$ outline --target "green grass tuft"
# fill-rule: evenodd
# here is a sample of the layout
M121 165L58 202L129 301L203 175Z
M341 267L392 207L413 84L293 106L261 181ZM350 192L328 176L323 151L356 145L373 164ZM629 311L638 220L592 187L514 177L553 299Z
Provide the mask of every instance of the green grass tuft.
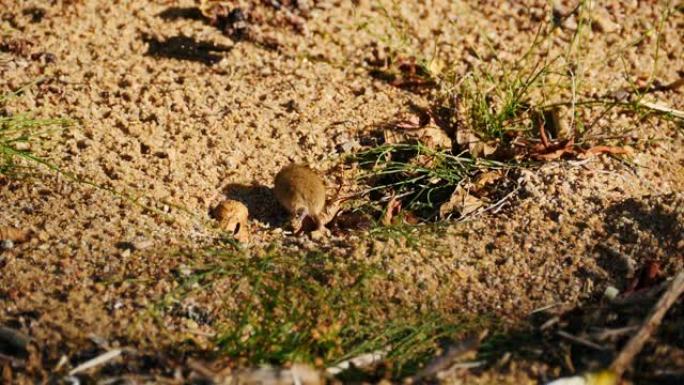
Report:
M494 45L474 48L472 54L478 58L463 74L454 68L435 66L435 73L430 72L429 62L445 63L437 52L421 52L419 47L430 45L415 36L396 9L382 7L381 12L391 33L384 37L378 37L378 42L388 47L385 61L391 63L401 56L412 58L425 78L430 80L430 91L426 94L430 107L424 110L416 130L433 123L449 134L454 146L448 150L435 150L420 144L380 144L362 151L353 159L364 172L360 180L367 185L374 210L381 214L390 198L400 199L402 209L407 209L423 218L435 218L439 208L459 186L468 191L469 182L479 173L494 169L531 167L537 164L532 159L549 160L573 156L598 145L621 147L633 140L636 128L648 117L665 121L681 131L684 126L680 111L645 102L644 96L652 92L660 53L661 33L667 19L674 11L669 3L663 5L663 12L653 27L644 31L642 37L606 52L597 62L586 54L591 46L591 8L587 1L580 1L573 11L578 26L572 31L561 28L562 20L552 19L547 23L541 23L527 49L515 58L507 60ZM591 79L592 71L608 60L620 59L626 49L642 43L645 37L652 34L656 36L654 47L654 65L645 87L633 84L625 90L609 89L597 94L595 81ZM615 112L632 117L633 124L612 125L609 119ZM558 35L569 34L567 43L557 45ZM628 81L634 78L626 69L624 76ZM487 195L497 196L502 190L498 188ZM405 130L399 125L388 130Z
M20 114L4 117L0 117L0 174L5 175L17 175L17 171L27 167L20 164L19 160L24 160L34 164L37 163L45 164L45 161L34 155L29 149L33 143L37 142L40 136L46 133L49 129L66 127L71 124L70 120L58 118L56 119L37 119L28 114Z
M460 154L454 156L450 150L435 150L419 143L417 144L385 144L357 153L353 161L357 163L364 172L359 177L361 181L372 186L368 190L373 200L383 201L390 195L389 191L402 200L404 208L415 212L424 217L434 217L441 203L448 200L455 188L464 183L483 170L515 168L515 164L483 159L476 159Z
M32 169L31 165L40 164L47 165L46 161L39 157L34 155L30 150L33 144L38 142L42 136L49 134L51 130L65 128L74 123L70 120L63 118L37 118L29 113L21 113L4 116L0 116L0 175L11 176L15 177L19 176L19 170L28 170ZM0 95L0 107L5 107L8 101L20 95L27 89L36 84L40 80L36 80L15 91Z
M329 366L364 353L387 350L385 366L393 376L400 377L415 371L421 363L430 358L442 340L456 338L464 333L481 327L480 323L442 315L437 309L422 311L406 308L388 298L382 289L385 276L380 265L365 262L345 260L320 252L300 254L271 249L257 255L221 249L212 251L207 255L214 261L211 265L197 268L194 273L184 279L179 288L161 303L162 312L186 297L212 293L219 284L224 290L218 294L225 304L215 315L214 328L219 332L215 342L223 354L251 364L282 364L300 362Z

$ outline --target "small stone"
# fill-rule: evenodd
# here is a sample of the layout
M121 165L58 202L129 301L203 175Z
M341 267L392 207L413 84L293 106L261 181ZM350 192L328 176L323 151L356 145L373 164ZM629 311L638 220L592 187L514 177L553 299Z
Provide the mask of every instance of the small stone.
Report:
M617 32L621 28L620 25L612 21L610 15L606 9L598 7L593 11L592 16L593 25L599 32L608 33L612 33Z
M191 330L196 330L199 328L199 324L194 320L190 319L187 319L186 322L186 327Z
M619 293L619 290L613 286L608 286L605 290L603 295L606 299L611 300L611 301L615 299Z
M144 239L140 239L133 242L132 243L134 250L142 250L147 249L153 246L153 242L149 240Z
M185 265L180 265L178 269L178 270L181 275L186 277L191 275L193 271L192 270L191 268Z
M29 142L18 142L14 143L14 149L18 151L28 151L32 148L31 147Z
M573 30L577 30L577 24L574 15L571 10L563 6L563 4L559 1L554 1L552 7L553 21L555 25L560 26L567 29Z
M360 148L360 144L355 140L352 140L341 143L338 147L340 153L349 153L358 148Z
M14 249L14 242L11 240L7 239L0 241L0 251L2 251L11 250L13 247Z

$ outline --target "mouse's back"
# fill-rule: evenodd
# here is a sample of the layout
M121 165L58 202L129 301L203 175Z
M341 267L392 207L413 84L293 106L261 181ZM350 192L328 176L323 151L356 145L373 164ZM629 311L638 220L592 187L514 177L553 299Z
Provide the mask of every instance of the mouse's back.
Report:
M316 217L322 213L325 205L325 185L323 179L314 171L308 167L294 164L285 167L276 175L274 183L274 194L279 203L292 214L302 210L309 216Z

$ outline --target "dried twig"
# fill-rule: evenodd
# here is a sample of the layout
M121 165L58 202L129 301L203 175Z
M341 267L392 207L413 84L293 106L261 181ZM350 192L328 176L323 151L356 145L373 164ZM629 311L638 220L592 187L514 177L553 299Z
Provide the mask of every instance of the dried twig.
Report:
M602 154L604 153L618 155L628 155L632 152L627 147L612 146L608 146L598 145L600 146L595 146L585 150L579 152L578 158L582 159L586 159L594 155Z
M123 351L122 349L114 349L98 356L83 363L79 365L68 373L70 377L78 373L89 369L103 364L121 355Z
M381 350L363 354L341 362L331 367L326 368L326 373L329 375L334 376L348 369L353 365L354 367L361 368L370 366L382 360L386 356L389 351L390 350L386 348Z
M619 296L611 301L611 304L617 306L629 306L641 304L649 303L667 287L670 281L664 281L662 283L624 295Z
M455 360L469 352L475 351L478 347L483 338L488 334L486 330L479 334L469 336L448 348L445 353L435 358L414 376L412 377L410 382L413 383L424 378L433 376L443 371L456 366ZM481 365L481 362L471 363L462 363L460 368L468 368Z
M631 363L635 357L641 350L646 342L657 329L665 314L684 291L684 270L678 273L672 281L669 287L653 308L636 335L634 335L612 363L611 368L619 378Z
M557 332L557 335L570 341L579 344L596 350L603 351L607 350L607 348L599 345L593 342L583 338L575 336L571 334L561 330Z
M393 217L401 210L401 201L393 194L390 199L386 206L386 210L382 218L381 223L385 226L391 225Z
M558 316L554 316L542 324L539 328L540 331L544 331L557 324L560 322L560 317Z
M216 373L207 367L202 363L196 360L190 359L187 363L188 367L202 376L206 379L214 380L217 376Z
M539 131L541 142L545 150L546 149L548 148L550 144L547 136L545 131L544 122L541 122L539 125Z
M487 207L482 210L481 213L484 213L488 211L492 211L494 213L498 213L505 203L506 203L514 196L515 196L522 187L518 185L515 189L507 194L502 198L498 201Z
M635 89L633 88L621 88L616 91L611 92L609 95L615 99L621 100L625 100L634 95L641 95L649 93L664 91L669 91L676 90L684 85L684 77L680 77L680 78L669 83L665 84L660 84L658 81L654 82L659 84L650 84L646 86L639 87ZM680 71L680 75L684 75L684 71Z
M667 91L676 90L684 85L684 76L678 79L666 84L652 84L648 86L644 86L637 88L636 92L640 94L656 92L663 91ZM680 71L680 76L682 73Z
M684 119L684 111L678 110L658 103L642 101L643 102L639 102L639 105L658 112L666 114L670 114L675 117L680 119Z
M451 369L471 369L475 368L480 367L486 364L486 361L472 361L468 362L456 363L451 366Z
M619 328L609 329L603 329L592 332L592 336L597 340L603 341L605 340L623 336L627 334L630 334L636 331L640 327L637 325L632 326L628 326Z

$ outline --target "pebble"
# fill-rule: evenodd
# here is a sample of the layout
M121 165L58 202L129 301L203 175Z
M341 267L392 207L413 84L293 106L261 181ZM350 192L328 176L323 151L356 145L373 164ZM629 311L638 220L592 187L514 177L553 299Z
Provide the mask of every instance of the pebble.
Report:
M14 247L14 243L12 240L6 239L7 240L2 240L0 243L0 251L4 251L13 249Z
M608 286L605 290L603 295L606 299L611 300L615 299L618 295L619 294L619 290L613 286Z
M619 31L620 25L616 23L611 20L610 15L604 8L598 8L593 11L592 18L594 25L600 32L609 33L613 33Z
M153 246L155 244L150 240L145 239L141 239L133 242L132 243L133 248L136 250L144 250L149 248Z
M356 141L355 140L352 140L341 143L338 147L338 152L343 153L350 153L354 150L360 148L360 144Z

